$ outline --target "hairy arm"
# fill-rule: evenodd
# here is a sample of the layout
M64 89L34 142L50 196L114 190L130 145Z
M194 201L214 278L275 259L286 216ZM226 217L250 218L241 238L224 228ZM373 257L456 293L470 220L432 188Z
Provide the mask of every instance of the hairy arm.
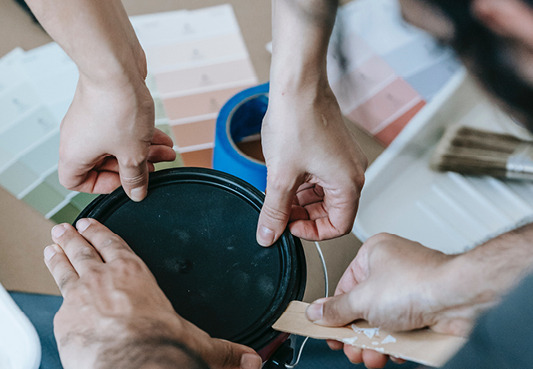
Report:
M519 229L499 236L463 254L447 255L427 248L419 244L394 235L382 234L371 237L364 244L338 284L334 297L317 301L310 306L307 313L310 320L322 325L342 326L358 319L368 320L371 324L395 331L409 330L428 327L438 332L466 336L479 314L498 303L522 278L533 270L533 223ZM330 342L330 346L335 349L343 348L349 359L354 362L364 361L370 367L383 367L386 362L386 356L370 350L362 350L337 342Z
M80 75L74 98L61 126L60 155L58 170L61 183L69 189L85 192L108 193L122 184L126 192L133 200L140 201L145 197L148 180L148 172L153 169L153 162L173 160L175 156L170 138L162 132L154 128L154 104L145 82L147 71L145 56L120 0L56 0L52 1L28 0L28 4L44 28L75 62L79 70Z
M317 240L333 238L351 231L357 209L359 196L364 180L364 173L367 163L357 144L345 125L336 99L330 88L326 71L326 57L328 44L335 18L338 2L330 0L273 0L273 51L269 107L263 123L262 142L268 172L265 202L259 220L257 238L260 245L269 246L279 237L288 224L292 233L302 238Z
M454 287L454 291L458 298L465 301L470 300L480 304L497 302L503 294L515 286L522 278L533 270L533 224L529 224L516 230L503 234L464 254L457 255L451 260L449 268Z
M67 224L61 224L54 227L51 233L55 244L44 249L45 262L64 297L62 305L54 319L54 331L63 368L68 369L123 369L207 368L218 369L261 368L262 359L250 348L223 340L211 338L208 334L177 314L146 265L121 238L94 219L81 219L76 224L77 230Z
M145 332L146 336L138 339L125 342L118 344L112 343L106 348L102 352L98 358L95 368L102 369L171 369L178 368L201 369L208 369L207 364L187 347L183 345L180 341L166 337L153 337L153 332Z

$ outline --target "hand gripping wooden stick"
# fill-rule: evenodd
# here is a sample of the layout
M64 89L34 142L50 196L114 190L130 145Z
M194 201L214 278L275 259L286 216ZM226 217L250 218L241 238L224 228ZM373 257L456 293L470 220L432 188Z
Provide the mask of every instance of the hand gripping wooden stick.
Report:
M309 304L298 301L292 301L287 309L273 326L274 329L283 332L320 339L330 339L340 341L361 348L371 349L382 353L429 366L438 367L442 365L466 343L466 338L436 333L428 329L422 329L405 332L388 332L379 328L374 328L364 321L358 321L354 324L343 327L326 327L315 324L307 319L305 312Z

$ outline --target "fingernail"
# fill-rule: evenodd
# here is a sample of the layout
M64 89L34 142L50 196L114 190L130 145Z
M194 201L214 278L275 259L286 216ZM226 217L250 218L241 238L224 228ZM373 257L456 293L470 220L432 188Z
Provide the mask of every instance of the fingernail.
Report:
M307 318L313 322L320 321L323 317L323 306L325 306L321 303L315 303L317 302L313 303L307 308L306 312Z
M52 245L48 246L44 249L44 258L47 262L48 261L57 253L54 246Z
M140 188L135 188L131 190L130 195L131 193L131 199L136 202L139 202L143 200L145 196L145 192L144 188L142 188L138 187Z
M274 231L264 226L260 226L259 229L257 242L262 246L269 246L273 243L274 239Z
M257 369L261 368L262 364L262 359L258 355L250 353L246 353L242 355L241 359L240 368L243 369Z
M90 226L90 222L88 219L84 218L79 220L78 220L76 224L76 229L77 227L78 232L82 233L84 231Z
M66 228L64 224L60 224L53 227L51 233L53 238L58 238L62 236L65 233L66 229Z

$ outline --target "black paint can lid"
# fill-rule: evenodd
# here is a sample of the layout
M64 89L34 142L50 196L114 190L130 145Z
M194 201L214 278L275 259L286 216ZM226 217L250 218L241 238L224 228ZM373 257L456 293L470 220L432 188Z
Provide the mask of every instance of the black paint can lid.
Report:
M247 345L258 351L269 345L280 334L270 327L285 310L289 302L303 297L305 286L305 258L300 240L286 231L277 243L267 249L258 245L255 238L258 217L264 198L264 194L243 180L228 174L210 169L196 168L175 168L151 174L148 196L142 202L136 203L130 200L121 188L108 195L98 197L82 211L78 218L90 217L98 220L122 237L143 260L155 276L159 284L179 314L213 336Z

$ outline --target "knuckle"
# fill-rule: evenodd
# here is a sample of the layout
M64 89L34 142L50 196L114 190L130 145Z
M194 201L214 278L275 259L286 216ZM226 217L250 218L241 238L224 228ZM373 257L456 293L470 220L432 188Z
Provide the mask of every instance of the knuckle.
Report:
M294 185L291 180L292 176L283 172L269 172L267 178L267 187L268 187L267 191L284 192L288 192Z
M223 352L224 354L220 359L220 363L222 368L230 368L239 367L240 361L242 354L240 346L236 344L223 339L216 339L210 338L208 334L207 337L211 342L210 349L209 351L214 353L217 352Z
M122 184L127 186L136 187L140 184L144 183L145 181L146 175L145 173L141 173L132 177L121 174L121 177L120 177Z
M121 237L113 233L109 234L104 237L100 244L100 249L119 248L124 242Z
M95 258L95 254L93 250L90 249L92 248L86 247L82 247L81 249L76 252L73 258L74 259L80 261L90 260Z
M222 367L224 368L229 367L227 368L235 366L239 361L235 359L238 357L235 349L228 345L226 348L227 350L224 356L223 357Z
M355 185L355 187L359 189L363 188L363 187L365 183L365 177L364 170L359 170L354 173L353 173L350 178L351 182Z
M155 106L153 100L150 95L149 92L146 92L146 96L147 98L140 101L139 104L139 109L142 113L142 114L152 118L155 114ZM148 130L148 131L145 138L144 139L149 142L150 141L152 136L153 136L153 130Z
M90 265L92 266L87 267L86 272L85 270L84 276L87 280L94 281L100 281L101 277L101 269L98 267L94 265Z
M118 235L114 234L110 234L97 243L97 248L100 253L104 253L115 252L122 249L124 244L124 241Z
M341 320L341 316L336 303L330 302L326 302L323 306L323 315L325 319L326 320L332 323L336 323L340 321Z
M122 244L123 242L122 238L116 234L114 232L107 237L107 242L109 245L116 244Z
M141 166L146 160L146 154L142 153L143 154L136 154L125 156L120 158L119 163L122 167L131 168L137 168Z
M67 174L66 174L61 165L59 165L58 168L58 175L59 183L64 187L69 190L74 190L78 187L78 183L72 178Z
M145 270L139 259L129 256L125 255L121 255L121 256L114 260L113 263L114 267L120 272L125 274L134 273L139 273Z
M58 278L57 284L60 290L63 291L67 288L73 277L72 273L67 273Z
M262 212L267 218L272 219L279 222L285 221L289 216L289 213L280 209L275 208L266 203L265 203L262 208Z
M346 222L337 227L336 228L339 235L345 235L351 232L353 226L353 222Z
M93 271L93 272L84 276L84 280L77 286L76 296L75 296L78 301L84 301L89 297L101 293L101 291L105 290L107 282L109 282L109 277L98 271Z
M367 244L367 247L376 247L380 245L387 245L393 241L394 241L395 237L393 235L386 233L379 233L377 234L372 236L364 243Z
M48 263L48 267L49 265L50 270L54 270L57 266L59 262L58 257L57 259L58 254L57 252L49 259Z

